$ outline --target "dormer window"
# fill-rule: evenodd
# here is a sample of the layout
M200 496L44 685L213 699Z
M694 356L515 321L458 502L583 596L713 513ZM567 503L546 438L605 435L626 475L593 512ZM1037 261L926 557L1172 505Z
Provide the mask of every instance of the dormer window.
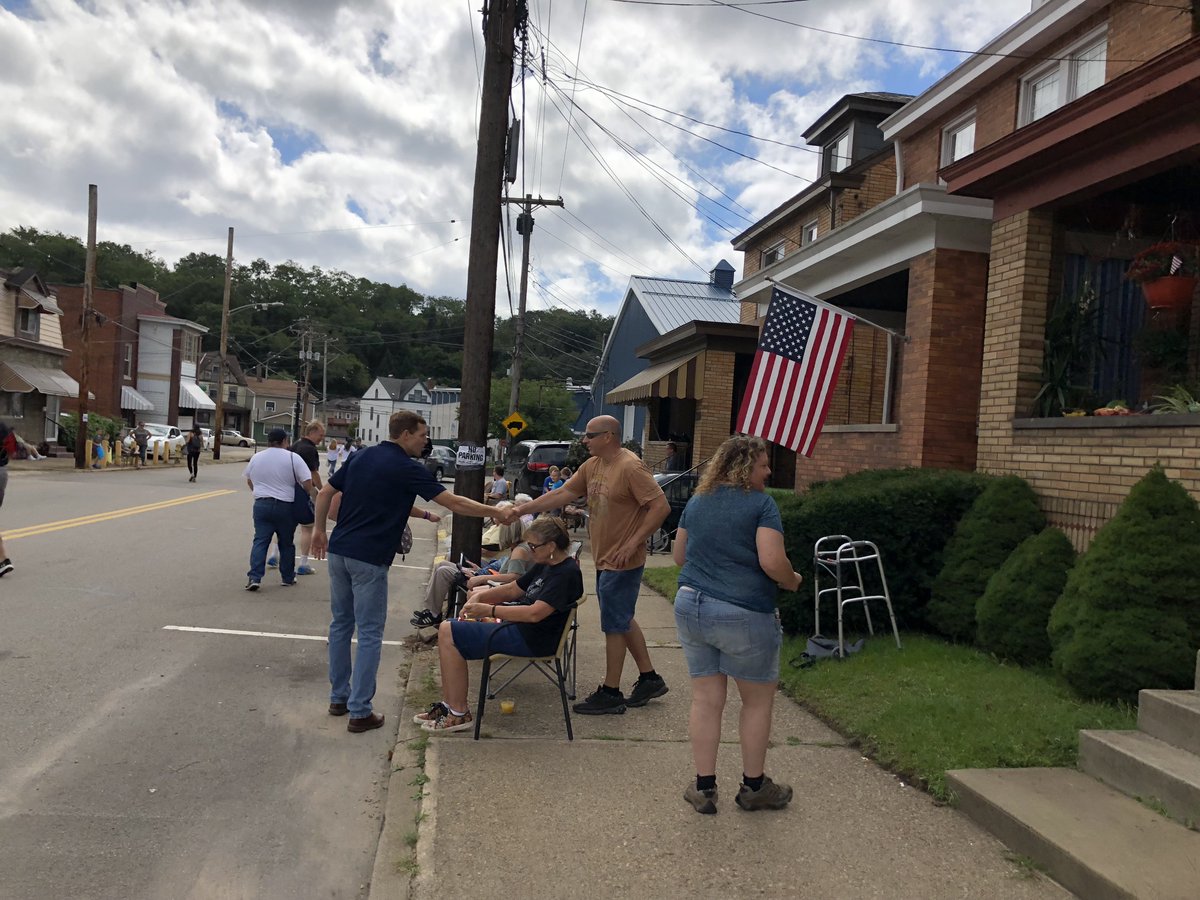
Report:
M825 171L830 173L842 171L851 164L851 153L850 132L847 130L831 143L825 147L824 165Z
M1053 60L1034 69L1021 80L1020 124L1025 125L1037 120L1103 85L1105 79L1107 56L1107 32L1105 27L1101 27L1061 54L1061 58Z
M19 336L31 340L37 340L40 332L40 311L36 309L22 307L18 309L17 326Z
M762 266L767 267L777 262L783 258L785 254L785 241L781 241L762 251Z

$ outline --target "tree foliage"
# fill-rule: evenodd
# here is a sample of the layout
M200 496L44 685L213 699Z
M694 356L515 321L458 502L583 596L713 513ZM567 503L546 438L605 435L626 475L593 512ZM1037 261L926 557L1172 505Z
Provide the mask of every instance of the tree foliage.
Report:
M454 387L461 384L466 303L456 298L425 296L406 286L376 282L341 271L302 266L290 260L274 265L261 258L234 266L232 286L229 348L247 371L290 380L302 374L301 335L308 330L317 337L312 347L324 356L310 374L310 382L319 392L323 370L327 369L329 396L358 396L376 376L417 377ZM204 252L187 253L170 266L151 253L103 241L97 247L97 285L111 288L136 282L157 290L171 315L207 326L204 350L218 350L225 274L225 256ZM522 378L528 384L590 383L613 319L590 312L555 309L528 312ZM80 284L84 275L85 247L77 237L20 226L0 235L0 267L34 267L47 283ZM509 368L516 326L508 319L498 322L490 368L494 377L504 376ZM558 418L540 413L536 416L551 430L557 428ZM275 307L238 309L252 304L279 304ZM330 339L326 359L324 336Z
M575 405L570 393L559 383L552 381L533 381L522 379L519 411L524 417L528 427L518 435L515 440L570 440L576 415ZM489 413L489 436L508 439L509 435L501 422L510 414L511 379L506 378L492 380Z

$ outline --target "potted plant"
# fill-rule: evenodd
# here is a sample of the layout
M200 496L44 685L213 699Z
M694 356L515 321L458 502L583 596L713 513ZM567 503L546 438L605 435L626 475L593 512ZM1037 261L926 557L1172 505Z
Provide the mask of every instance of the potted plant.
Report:
M1197 282L1200 278L1200 243L1193 241L1168 241L1153 245L1138 253L1131 262L1126 274L1128 280L1141 284L1148 304L1152 309L1183 310L1190 308Z

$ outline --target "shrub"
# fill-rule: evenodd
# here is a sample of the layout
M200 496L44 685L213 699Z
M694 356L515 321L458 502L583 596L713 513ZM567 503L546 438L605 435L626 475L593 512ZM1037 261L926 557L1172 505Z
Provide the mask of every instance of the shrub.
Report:
M1074 565L1075 551L1067 537L1058 529L1050 527L1022 542L1010 555L988 582L985 590L976 607L977 643L985 650L1026 665L1049 662L1051 649L1047 627L1051 612L1064 588L1070 568Z
M904 628L923 628L932 577L939 570L943 550L959 519L986 485L987 476L950 470L908 469L860 473L814 487L797 502L780 504L789 558L806 580L800 593L781 593L779 603L785 631L796 634L813 632L813 545L818 538L834 533L875 542L880 549L898 623ZM847 628L861 631L864 625L859 605L847 608ZM832 602L824 603L822 612L837 621Z
M1134 701L1139 688L1185 688L1192 682L1196 648L1200 643L1200 565L1200 508L1179 483L1170 481L1157 465L1133 488L1113 519L1098 532L1091 546L1068 576L1064 591L1052 614L1049 629L1055 666L1082 697Z
M928 611L929 622L937 631L954 640L972 641L976 633L975 608L990 578L1020 543L1043 528L1045 521L1032 488L1020 477L1004 476L991 481L958 524L945 552L945 562L933 584Z

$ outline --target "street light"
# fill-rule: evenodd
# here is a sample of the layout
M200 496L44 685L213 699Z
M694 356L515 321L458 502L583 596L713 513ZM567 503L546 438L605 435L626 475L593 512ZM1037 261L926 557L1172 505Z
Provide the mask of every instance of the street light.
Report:
M220 460L221 437L223 429L224 397L224 376L228 334L228 320L231 315L242 310L255 308L260 309L275 306L283 306L283 302L249 303L230 310L228 306L230 289L230 279L227 271L222 318L218 367L216 406L214 413L214 425L213 460ZM230 229L230 248L232 248L232 229Z

